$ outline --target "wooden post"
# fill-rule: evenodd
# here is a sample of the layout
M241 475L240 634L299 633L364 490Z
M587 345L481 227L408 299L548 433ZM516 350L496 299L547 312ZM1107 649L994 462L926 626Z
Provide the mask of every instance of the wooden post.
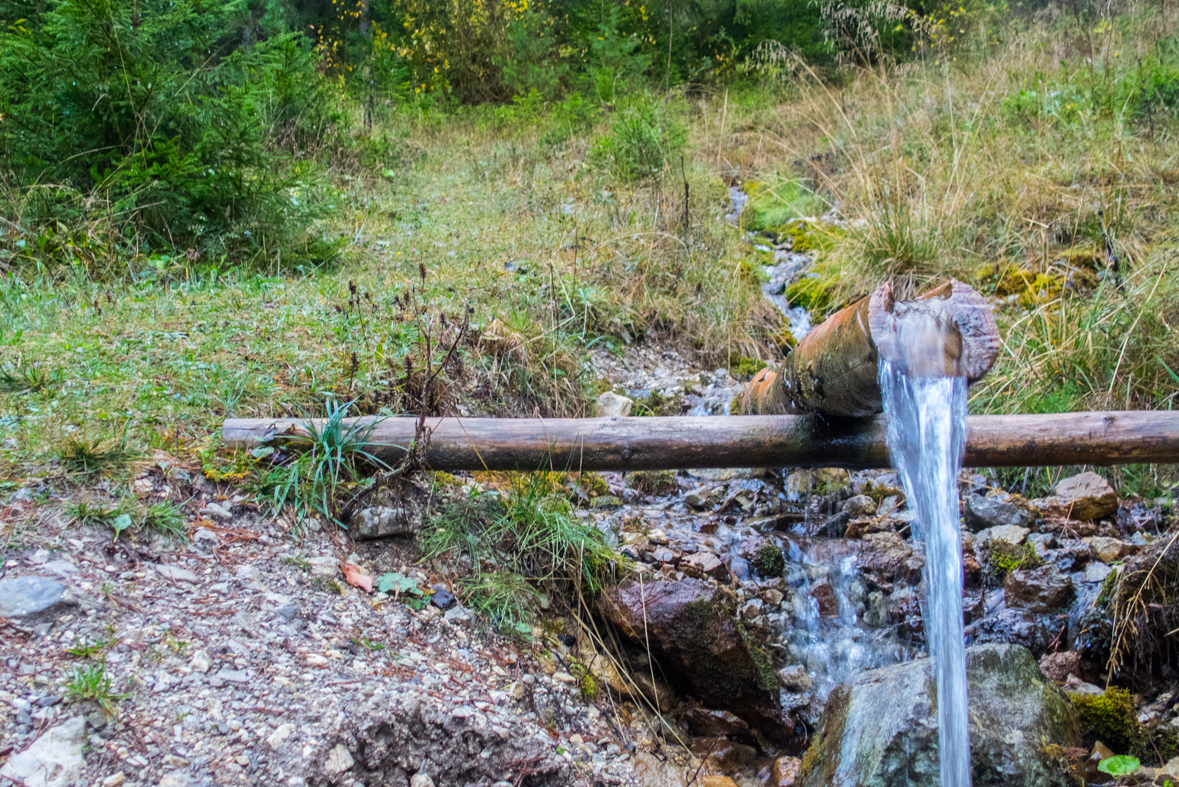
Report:
M745 467L816 467L881 468L890 466L883 417L859 419L830 419L815 415L776 416L656 417L557 419L426 418L431 435L423 457L427 467L437 470L562 470L634 470ZM972 416L968 418L965 467L1092 465L1136 463L1179 463L1179 412L1129 411L1038 415ZM228 419L221 432L227 446L248 450L265 444L306 441L306 422L293 419ZM418 420L410 417L379 419L368 417L364 422L376 422L366 449L391 464L402 458L413 439Z

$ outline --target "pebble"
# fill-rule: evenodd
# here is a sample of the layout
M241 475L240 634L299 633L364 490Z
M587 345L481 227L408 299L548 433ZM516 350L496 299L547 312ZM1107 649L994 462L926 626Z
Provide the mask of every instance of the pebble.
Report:
M104 778L102 782L102 787L119 787L125 783L125 776L124 772L120 771Z
M168 565L157 565L155 568L158 574L167 579L176 582L183 582L193 584L198 583L198 578L196 574L187 569L176 566Z

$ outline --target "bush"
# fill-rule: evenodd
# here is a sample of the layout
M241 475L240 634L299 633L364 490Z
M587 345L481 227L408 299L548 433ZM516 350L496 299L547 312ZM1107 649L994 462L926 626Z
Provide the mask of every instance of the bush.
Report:
M597 166L608 171L619 181L631 181L659 176L667 164L678 160L686 141L686 130L670 112L665 103L646 97L630 104L612 117L608 132L596 139L590 152L590 159Z
M142 252L165 247L239 256L265 250L310 248L303 232L315 216L309 197L310 168L295 165L279 150L302 151L317 147L338 120L308 41L300 34L284 34L241 48L226 5L207 0L147 3L124 0L55 1L32 23L0 33L0 92L5 118L2 145L12 173L5 211L16 216L20 232L69 256L70 243L52 240L78 224L98 223L111 228L110 241ZM6 247L18 239L5 235Z

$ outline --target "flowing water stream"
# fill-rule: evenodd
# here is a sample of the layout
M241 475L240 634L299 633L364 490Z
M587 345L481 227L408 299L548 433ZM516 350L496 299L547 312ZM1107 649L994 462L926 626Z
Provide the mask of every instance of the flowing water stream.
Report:
M914 531L926 544L925 580L927 597L924 613L925 631L936 674L941 786L946 787L968 787L971 783L964 631L962 606L963 576L957 478L965 447L966 381L963 377L910 375L886 361L881 362L879 375L888 427L888 446L915 514Z

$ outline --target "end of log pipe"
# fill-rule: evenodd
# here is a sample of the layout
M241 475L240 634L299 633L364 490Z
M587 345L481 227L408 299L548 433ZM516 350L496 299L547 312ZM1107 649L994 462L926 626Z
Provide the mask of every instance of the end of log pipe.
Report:
M878 382L878 366L882 359L910 374L929 376L963 376L971 383L985 375L997 357L1000 345L998 331L989 303L968 285L952 280L910 301L896 301L890 282L885 282L869 297L865 297L838 312L810 331L787 357L779 372L764 369L755 375L742 394L742 414L771 415L817 412L842 417L863 417L881 412L883 404Z
M890 468L883 418L831 419L813 415L601 418L587 419L426 419L430 437L423 458L428 469L450 471L496 471L577 470L616 471L744 467L817 467ZM1045 415L969 416L965 460L966 467L1000 467L1179 463L1179 412L1125 411ZM248 450L263 445L307 440L306 422L295 419L228 419L221 432L226 446ZM413 440L418 419L409 417L350 419L349 423L376 422L365 449L390 464L400 460Z

